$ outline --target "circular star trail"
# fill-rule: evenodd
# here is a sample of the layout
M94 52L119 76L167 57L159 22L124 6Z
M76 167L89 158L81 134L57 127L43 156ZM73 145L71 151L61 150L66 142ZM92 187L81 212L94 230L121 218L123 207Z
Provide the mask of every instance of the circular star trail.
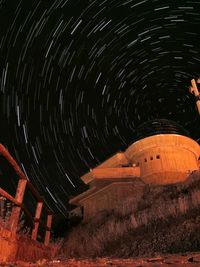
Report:
M84 186L80 179L81 175L118 151L126 148L134 139L136 127L145 121L162 118L174 120L186 128L194 139L200 138L199 117L196 107L194 96L190 94L188 89L192 78L198 78L200 73L200 2L196 0L179 1L143 0L40 0L32 1L0 0L0 97L1 141L17 160L22 169L44 197L53 211L66 213L68 197L84 190Z

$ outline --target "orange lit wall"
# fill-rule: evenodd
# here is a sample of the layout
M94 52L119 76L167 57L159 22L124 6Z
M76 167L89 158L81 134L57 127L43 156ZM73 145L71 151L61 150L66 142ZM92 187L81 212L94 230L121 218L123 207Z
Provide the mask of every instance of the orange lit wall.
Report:
M148 137L138 141L132 144L125 152L126 157L132 162L130 163L135 163L140 166L141 178L147 183L163 184L174 183L185 180L189 173L195 170L199 170L198 164L198 160L200 153L200 148L198 144L193 140L187 137L179 135L171 134L165 134L161 135L157 135Z

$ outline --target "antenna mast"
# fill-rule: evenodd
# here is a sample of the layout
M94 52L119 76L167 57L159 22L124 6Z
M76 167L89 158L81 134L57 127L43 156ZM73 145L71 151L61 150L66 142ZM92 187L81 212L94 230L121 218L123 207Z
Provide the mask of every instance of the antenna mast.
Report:
M198 89L197 84L198 83L200 83L200 79L197 80L197 83L196 83L195 79L192 79L191 81L191 85L189 89L190 93L193 93L194 94L196 99L196 103L199 115L200 115L200 93Z

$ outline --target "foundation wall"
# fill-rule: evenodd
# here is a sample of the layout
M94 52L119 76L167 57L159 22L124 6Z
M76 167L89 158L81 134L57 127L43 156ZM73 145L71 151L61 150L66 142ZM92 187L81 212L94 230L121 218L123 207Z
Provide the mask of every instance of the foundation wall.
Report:
M36 241L31 240L29 237L27 237L19 235L12 235L12 233L4 228L0 228L0 262L13 262L17 260L28 261L36 261L40 259L47 258L52 258L55 254L56 251L50 246L46 246Z
M133 198L137 198L141 196L142 196L144 184L140 184L136 186L134 182L121 182L117 183L111 183L109 186L105 187L98 191L94 194L87 198L82 200L80 204L83 206L84 212L84 220L87 220L95 216L98 212L106 210L111 210L116 208L122 201L131 196Z

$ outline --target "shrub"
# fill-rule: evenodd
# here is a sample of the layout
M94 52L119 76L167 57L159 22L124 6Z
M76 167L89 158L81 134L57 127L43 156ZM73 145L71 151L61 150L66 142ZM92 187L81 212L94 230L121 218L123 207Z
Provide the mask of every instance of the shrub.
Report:
M68 235L61 250L61 254L68 257L100 257L104 256L117 257L124 257L144 255L152 256L156 253L162 253L183 252L188 250L192 251L200 248L200 218L199 214L200 194L200 176L199 172L194 172L185 182L176 184L163 186L155 186L145 185L144 195L141 198L135 199L128 198L120 205L113 210L101 212L95 217L88 222L84 222L73 229Z

